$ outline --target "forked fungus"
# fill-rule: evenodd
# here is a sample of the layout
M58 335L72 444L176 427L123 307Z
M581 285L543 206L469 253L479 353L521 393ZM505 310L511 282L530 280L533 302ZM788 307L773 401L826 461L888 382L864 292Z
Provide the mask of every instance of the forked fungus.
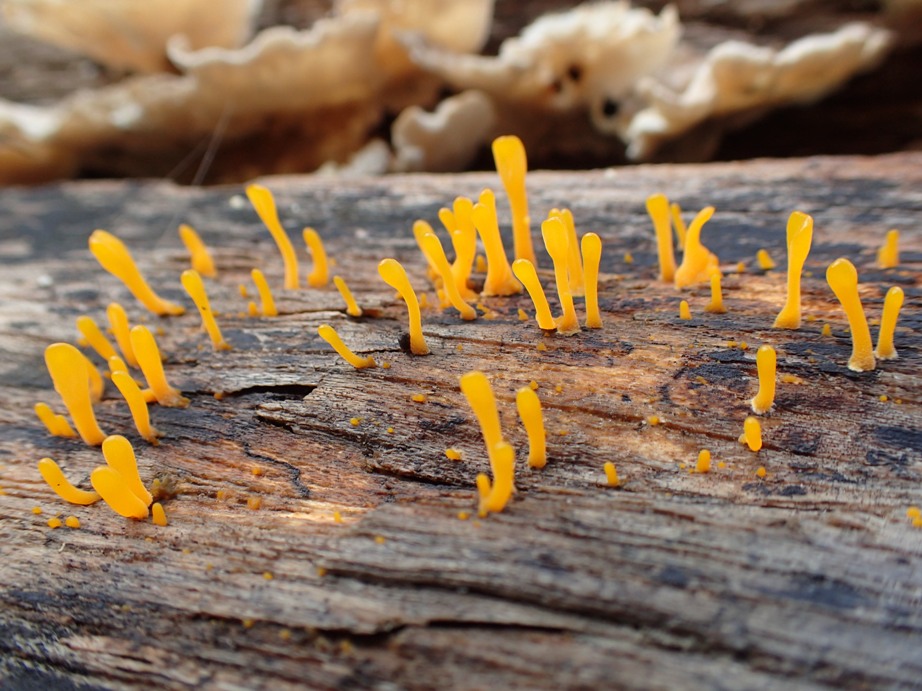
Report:
M580 331L572 294L569 287L568 268L568 239L567 232L564 222L559 218L549 218L542 223L542 234L547 251L553 262L558 295L563 314L556 321L558 332L563 335L573 335Z
M98 445L102 443L106 435L100 428L94 415L85 356L72 345L64 343L54 343L45 349L45 361L55 389L61 397L64 404L67 409L82 440L89 445Z
M90 251L104 269L123 282L129 290L148 310L160 316L175 315L182 315L185 311L183 307L159 297L150 287L141 274L126 246L117 237L103 230L95 230L90 236L88 243Z
M37 416L51 435L68 438L72 438L77 436L77 434L63 415L55 414L48 404L43 402L35 403L34 410Z
M70 503L81 505L89 505L99 501L101 497L96 491L81 490L70 483L66 478L58 465L51 458L44 458L38 462L38 469L42 477L60 498Z
M333 279L334 284L345 302L347 307L346 312L350 317L358 317L362 316L363 312L361 308L357 303L351 291L343 278L337 275Z
M489 189L484 189L480 194L478 203L474 205L471 215L474 225L482 240L486 254L487 268L482 296L503 296L521 293L522 287L514 277L503 246L497 219L494 193Z
M323 324L318 327L318 335L331 346L335 349L337 353L351 365L357 369L369 368L377 366L375 360L370 356L363 357L358 355L348 348L333 327L327 324Z
M550 307L534 266L528 260L519 259L513 262L512 268L514 275L525 287L536 309L536 318L539 328L546 330L553 330L557 328L557 324L551 312Z
M547 459L546 444L546 435L540 399L533 389L529 387L524 387L518 390L516 397L516 403L519 415L528 435L529 443L528 465L533 468L543 468L546 464Z
M203 325L211 340L214 350L228 350L232 347L226 342L216 321L201 277L195 269L185 270L181 275L181 283L195 304L202 319Z
M673 282L676 270L670 219L670 209L668 199L662 194L655 194L648 197L646 201L646 208L653 223L656 236L660 272L659 277L662 282Z
M894 344L894 333L899 314L904 298L904 292L902 288L895 286L889 289L885 297L883 310L875 355L880 359L893 359L898 357Z
M602 244L598 235L594 233L588 233L583 236L581 243L583 266L583 275L586 315L586 328L602 328L602 322L598 299L598 281Z
M869 327L862 307L858 290L858 274L853 264L845 258L839 258L829 266L826 273L827 281L841 304L847 316L851 332L853 344L852 354L848 362L848 368L858 372L875 370L876 365Z
M132 328L130 334L132 346L139 363L140 368L157 402L164 407L175 407L184 408L189 405L189 400L183 397L178 389L174 388L168 384L164 371L160 352L153 334L147 327L139 325Z
M110 508L118 514L126 518L143 519L149 515L148 507L152 501L152 497L141 482L133 449L126 438L116 435L107 438L103 445L103 452L107 465L95 468L91 474L91 484Z
M456 258L452 264L452 273L459 293L466 300L473 300L477 299L477 293L468 287L468 282L473 266L476 250L477 232L472 220L473 203L468 197L458 197L454 201L451 213L453 225L449 231ZM444 215L440 209L439 215L445 224Z
M896 229L892 229L887 232L884 244L881 247L878 252L877 259L878 266L883 269L896 267L899 263L900 258L899 251L899 231Z
M526 188L527 159L525 149L520 139L513 135L497 137L492 144L492 150L497 171L507 194L511 208L515 259L526 259L536 266L537 260L534 252L530 230Z
M811 248L813 229L813 217L795 210L790 216L787 225L787 246L788 258L787 281L787 294L786 303L774 322L774 328L795 329L799 328L801 324L801 276L804 264Z
M758 349L756 358L759 383L759 388L757 394L751 401L751 409L758 414L766 413L771 409L774 400L776 385L776 365L777 359L775 349L768 345L763 345Z
M190 255L191 267L201 275L210 278L215 277L217 273L210 252L196 231L190 226L185 224L181 224L178 230L179 236Z
M262 271L255 268L251 270L251 277L257 289L261 304L261 313L267 317L273 317L278 316L278 312L273 295L266 279ZM255 303L249 303L255 307Z
M270 190L260 185L252 184L246 187L246 194L260 218L269 231L275 241L282 256L285 274L284 285L285 289L291 290L299 288L298 260L293 246L289 237L280 223L274 198Z
M584 292L584 284L582 260L580 252L580 246L575 227L575 222L571 211L567 208L561 209L554 208L549 213L547 218L558 218L564 225L566 229L568 246L567 267L570 293L574 296L582 296Z
M325 248L321 239L317 231L311 228L304 228L302 233L303 239L313 259L313 268L311 272L307 277L307 282L310 287L322 287L327 285L329 281L329 263Z
M701 243L700 236L704 224L709 221L715 211L714 207L709 206L701 210L694 218L685 235L685 244L682 262L673 275L675 287L681 289L709 279L713 264L712 255L708 249Z
M378 270L381 277L389 286L398 292L406 304L409 320L410 352L415 355L426 355L430 352L423 335L419 302L414 291L404 268L395 258L385 258L379 263Z

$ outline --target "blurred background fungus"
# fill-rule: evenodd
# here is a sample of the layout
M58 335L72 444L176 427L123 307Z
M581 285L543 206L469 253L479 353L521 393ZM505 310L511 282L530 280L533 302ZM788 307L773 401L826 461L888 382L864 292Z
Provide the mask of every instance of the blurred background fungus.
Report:
M26 184L85 177L156 177L197 184L238 182L277 172L346 175L415 171L449 172L492 167L489 143L497 134L517 134L524 140L532 168L587 168L647 161L700 161L775 156L888 152L922 147L922 0L811 0L768 2L764 0L582 3L553 0L152 0L0 0L0 184Z

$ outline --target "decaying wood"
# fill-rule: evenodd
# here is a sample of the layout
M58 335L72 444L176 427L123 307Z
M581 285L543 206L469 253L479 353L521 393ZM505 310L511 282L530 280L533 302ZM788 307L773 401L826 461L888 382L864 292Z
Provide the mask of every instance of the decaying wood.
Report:
M466 324L451 311L423 311L431 356L411 357L398 346L407 316L374 269L384 255L403 260L416 287L435 302L409 228L416 217L435 221L438 208L497 182L493 175L396 177L348 183L300 178L270 179L286 228L317 227L368 316L350 320L334 288L279 292L280 318L247 318L238 287L256 264L280 285L282 262L238 188L184 189L165 184L87 183L5 191L0 294L0 536L0 671L5 687L407 688L797 687L913 687L922 679L922 533L906 516L907 507L922 504L920 411L922 155L905 154L876 158L815 159L529 176L532 217L560 204L573 208L580 231L603 236L602 329L562 339L516 317L527 297L484 299L490 317ZM152 408L153 421L166 435L156 449L137 439L125 407L111 391L97 410L102 427L134 440L144 481L159 478L174 485L167 528L120 518L104 506L65 506L42 482L34 463L50 455L83 487L102 454L75 441L49 438L30 409L40 399L60 408L41 360L47 343L74 339L73 318L83 312L102 322L112 299L160 330L168 377L193 401L187 410ZM194 313L170 320L147 317L115 279L100 270L85 247L88 233L101 226L125 238L152 284L169 298L184 299L177 278L188 262L174 231L180 220L197 227L214 250L221 275L207 285L232 351L213 353ZM702 237L725 266L726 315L707 315L705 287L682 294L656 281L654 242L642 200L660 189L691 211L712 203L719 210ZM897 283L907 292L896 341L900 357L862 375L845 369L850 350L844 318L824 280L825 266L842 255L858 266L866 311L878 319L886 288ZM503 514L460 520L458 513L475 511L474 476L488 467L479 430L458 388L458 375L476 368L491 375L506 435L519 451L518 494ZM769 328L784 299L784 223L793 208L814 214L817 228L804 282L805 326L790 333ZM756 456L736 441L756 387L754 352L762 342L776 345L780 372L803 383L780 382L775 410L763 420L765 448ZM549 432L549 464L541 472L525 468L526 441L514 409L515 390L537 381ZM356 372L315 335L322 322L333 323L350 346L392 366ZM893 271L875 268L875 250L890 227L902 229L902 263ZM711 449L715 466L709 474L689 473L700 448ZM625 482L618 490L604 485L603 462L613 460ZM78 515L81 529L48 529L48 517ZM760 273L753 257L765 246L780 269ZM680 298L691 301L692 322L677 319ZM462 462L445 459L448 446L462 450Z

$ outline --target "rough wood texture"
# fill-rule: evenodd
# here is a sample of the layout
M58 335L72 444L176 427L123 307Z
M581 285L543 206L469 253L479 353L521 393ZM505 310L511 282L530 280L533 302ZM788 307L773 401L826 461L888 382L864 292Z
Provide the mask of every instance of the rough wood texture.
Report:
M423 266L409 231L414 218L434 220L438 207L497 181L490 175L396 177L347 183L301 178L271 179L288 229L310 223L321 232L369 317L351 321L334 289L281 293L279 319L245 319L237 285L259 264L279 284L281 260L251 209L228 202L239 189L180 189L167 184L89 183L5 192L0 293L0 678L4 687L407 688L623 688L914 687L922 676L922 532L905 517L908 506L922 504L920 412L922 154L905 154L873 159L849 158L531 175L532 216L569 204L582 232L597 231L604 240L602 294L604 329L566 338L548 336L515 316L528 298L484 300L496 317L463 324L450 310L423 312L432 355L412 358L397 347L407 316L375 274L376 260L391 254L406 262L416 287L424 289ZM102 226L126 238L155 288L182 300L177 277L187 262L174 231L179 220L195 225L214 249L222 275L208 286L233 351L213 354L194 315L148 322L161 328L168 375L193 401L187 410L152 408L154 422L167 435L157 449L137 440L124 405L110 392L97 410L103 429L135 440L144 481L172 480L178 494L167 502L168 528L122 519L103 506L66 506L42 483L34 463L47 454L83 487L102 454L77 442L48 437L30 411L36 400L56 401L41 361L45 345L74 338L73 317L83 311L103 322L106 303L123 300L133 321L143 313L113 278L103 274L85 248L89 231ZM654 247L642 200L661 189L689 210L713 203L719 210L703 236L725 266L726 315L706 315L703 287L682 295L655 281ZM844 368L850 351L844 318L823 278L826 265L844 255L858 265L866 310L877 318L885 289L900 283L908 296L896 338L901 358L859 375ZM518 495L502 515L458 520L475 507L474 476L488 468L480 434L457 386L459 374L478 367L493 376L505 431L519 451ZM815 215L816 233L804 283L804 308L814 320L792 333L769 328L783 300L784 271L754 271L754 254L765 246L782 266L785 219L794 207ZM795 374L803 384L780 383L775 411L764 419L765 448L756 456L736 442L755 387L754 351L764 341L779 348L779 374ZM524 469L525 439L514 410L514 391L536 380L549 432L549 465L542 471ZM392 366L355 372L315 336L321 322L334 323L348 343ZM874 269L875 249L889 227L902 228L903 262L895 271ZM712 450L715 468L706 476L688 471L701 447ZM614 460L626 484L618 490L604 486L603 461ZM45 521L54 514L79 516L83 528L50 530ZM689 297L694 320L677 320L679 297ZM448 461L442 452L451 445L463 451L463 462Z

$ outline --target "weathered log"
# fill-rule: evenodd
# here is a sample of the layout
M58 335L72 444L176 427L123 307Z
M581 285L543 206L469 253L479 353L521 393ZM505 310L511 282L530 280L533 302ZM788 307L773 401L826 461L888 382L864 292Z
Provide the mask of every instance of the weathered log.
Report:
M922 533L905 514L922 503L919 363L922 154L872 158L834 158L530 175L529 194L534 223L552 206L572 207L580 232L597 231L604 241L600 294L605 328L566 338L543 333L516 312L533 312L526 296L482 300L491 317L463 323L451 310L423 310L431 356L413 357L399 347L407 316L374 268L385 255L403 260L417 289L436 302L409 227L417 217L435 221L438 207L498 182L493 175L413 176L346 182L309 178L271 178L286 227L316 226L368 316L350 320L334 288L278 292L279 318L249 318L237 288L257 265L280 287L282 264L268 234L235 188L189 189L162 183L91 182L5 191L0 292L0 535L0 675L4 687L539 688L815 687L913 687L922 677ZM96 409L103 429L134 441L144 481L170 484L167 527L123 519L104 506L65 506L39 478L35 461L49 455L81 486L102 458L98 449L46 435L30 409L40 399L61 409L42 364L42 351L53 340L74 340L73 318L84 312L103 322L109 301L123 301L131 317L160 329L168 376L193 402L187 410L152 407L153 423L166 434L158 448L139 440L123 402L111 391ZM193 311L178 319L147 318L121 285L96 265L85 244L95 226L115 232L129 244L150 282L169 298L184 300L177 276L189 263L174 231L180 220L196 226L214 251L220 274L207 285L232 351L213 353ZM661 190L690 210L714 203L718 210L702 236L724 265L727 315L706 314L704 286L680 293L656 280L655 247L643 200ZM842 255L858 266L866 312L878 319L886 288L898 283L907 294L896 338L900 357L859 375L844 367L851 349L845 319L824 279L826 265ZM477 519L474 477L489 470L479 430L457 386L460 373L485 370L494 382L506 436L518 450L517 496L503 513ZM805 325L795 332L770 328L784 298L785 221L795 207L816 217L816 232L804 282ZM765 447L757 456L736 441L756 387L754 352L764 342L778 348L780 384L774 411L763 418ZM526 441L514 408L515 391L535 380L544 407L551 459L541 471L525 468ZM322 322L334 324L353 348L392 366L356 372L315 335ZM875 251L890 227L902 229L902 260L898 269L877 270ZM711 449L715 466L709 474L689 473L700 448ZM614 461L624 482L618 490L604 485L603 462ZM780 265L775 271L757 271L754 256L764 246ZM49 516L77 515L81 529L49 529ZM677 319L682 297L691 302L692 321ZM463 461L445 459L448 446L463 451ZM543 276L551 293L549 262L542 253Z

